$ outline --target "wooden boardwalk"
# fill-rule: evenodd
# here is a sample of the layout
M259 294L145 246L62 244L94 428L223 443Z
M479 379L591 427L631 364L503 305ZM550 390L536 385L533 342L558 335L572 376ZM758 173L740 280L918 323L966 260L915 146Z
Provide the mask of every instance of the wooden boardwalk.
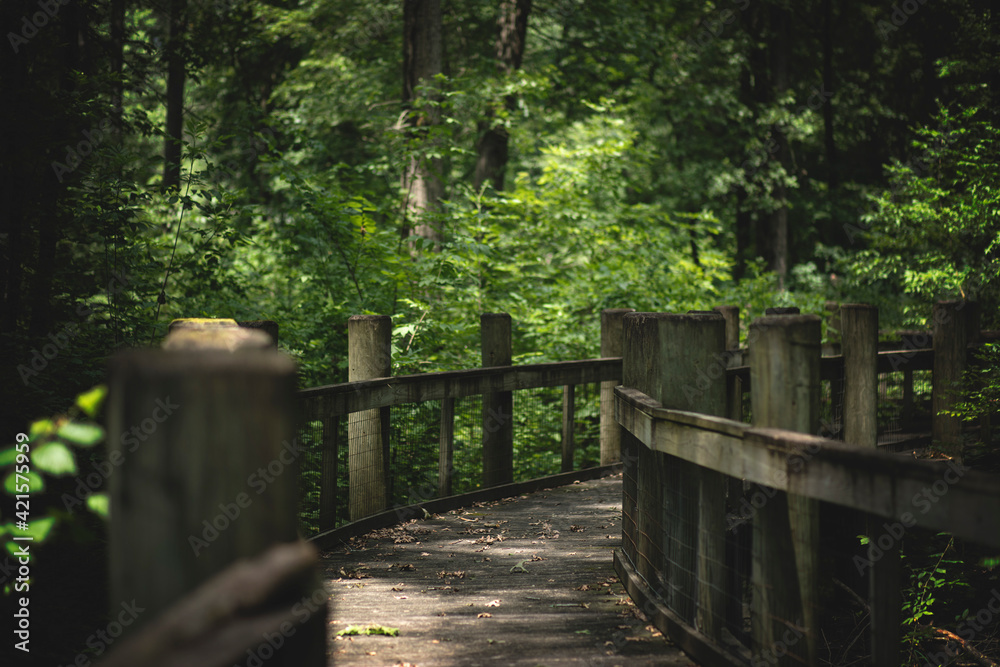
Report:
M354 538L349 546L323 553L327 589L331 592L330 648L334 665L441 666L514 665L533 667L567 665L608 666L690 666L695 664L651 627L625 594L612 569L612 550L621 544L621 473L613 476L469 507ZM337 636L345 627L374 625L398 629L398 636Z

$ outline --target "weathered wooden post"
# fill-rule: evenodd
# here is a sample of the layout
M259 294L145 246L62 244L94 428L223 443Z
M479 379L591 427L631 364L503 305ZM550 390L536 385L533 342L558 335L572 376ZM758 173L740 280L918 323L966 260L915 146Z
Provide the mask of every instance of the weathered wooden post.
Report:
M513 397L511 391L499 391L483 395L483 484L484 488L513 482ZM511 316L506 313L482 313L481 318L482 367L509 366L512 360Z
M934 365L932 379L932 443L943 451L961 460L963 445L960 418L947 415L946 411L953 410L958 401L961 379L966 366L968 340L967 315L962 311L967 303L962 301L939 301L933 307L933 335Z
M562 453L561 472L569 472L573 470L573 462L575 446L574 439L575 404L575 385L564 385L563 390L562 415L562 430L561 447Z
M714 639L719 637L725 621L725 477L685 461L656 453L639 444L635 451L635 518L636 568L649 582L656 581L659 569L665 571L668 589L663 592L669 607L683 619ZM716 312L694 312L686 314L638 313L624 316L623 385L638 389L668 407L724 416L726 408L725 369L725 319ZM633 451L631 442L623 453Z
M318 521L320 531L326 531L335 528L336 520L338 494L337 483L338 476L341 416L321 415L320 420L322 425L319 516Z
M725 344L726 350L735 354L739 347L739 337L740 315L738 306L727 305L715 307L714 310L724 317L726 325L726 340ZM742 398L743 390L741 378L733 378L731 382L727 382L727 409L726 416L735 421L742 421Z
M388 479L390 408L377 408L349 414L348 425L349 509L351 520L356 520L385 510L390 506ZM391 376L391 317L378 315L351 316L348 321L348 333L349 381L364 380Z
M614 464L621 460L620 427L615 420L614 405L614 393L615 381L606 381L601 383L600 406L600 465ZM623 318L627 313L635 312L635 308L617 308L601 310L601 346L600 353L603 358L622 356L622 336Z
M111 599L114 605L133 602L144 610L129 631L151 623L184 595L241 559L259 556L275 544L297 540L298 468L301 451L295 436L295 367L290 358L270 348L266 334L228 324L185 322L173 327L162 349L124 352L112 358L109 371L108 436L111 510L110 543ZM282 657L275 664L323 664L325 660L326 597L308 620L299 619L281 649L270 652ZM226 648L243 652L263 641L260 632L277 629L265 622L257 632L229 642ZM273 610L291 618L290 607L313 583L303 581L301 590L293 585Z
M843 304L840 309L842 329L842 351L844 363L844 442L871 449L877 448L877 384L878 310L875 306L860 304ZM899 556L898 543L882 550L882 557L875 560L869 571L869 600L871 612L871 627L872 665L898 664L900 615L900 607L897 602L899 586ZM880 518L869 517L867 528L863 518L857 520L854 513L841 510L847 521L843 535L849 539L856 535L859 527L874 540L883 522Z
M817 656L817 584L819 537L818 503L808 498L775 490L761 490L768 498L755 514L752 554L753 612L753 656L770 660L773 655L781 665L815 665ZM780 315L763 317L753 322L749 337L751 349L751 386L754 426L816 433L819 420L819 375L821 324L818 316ZM788 638L791 628L801 628ZM794 461L788 467L794 471Z
M870 448L877 447L877 380L878 308L872 305L860 304L843 304L840 308L842 331L842 350L844 365L844 442Z

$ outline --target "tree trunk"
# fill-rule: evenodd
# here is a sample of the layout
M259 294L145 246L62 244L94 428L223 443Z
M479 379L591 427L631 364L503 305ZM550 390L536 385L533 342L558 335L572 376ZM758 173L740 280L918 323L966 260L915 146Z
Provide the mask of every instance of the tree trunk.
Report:
M169 11L169 33L167 45L167 86L166 109L166 132L164 152L164 164L163 187L164 191L179 189L182 153L183 127L183 109L185 78L185 65L181 47L182 36L184 31L184 17L186 6L186 0L170 0Z
M769 268L777 274L779 289L783 289L788 267L788 211L786 187L782 181L775 185L773 196L779 203L779 207L769 215L769 230L771 253ZM780 101L788 87L788 69L790 34L790 12L786 9L777 6L773 10L772 22L776 35L772 53L772 68L774 99ZM784 168L785 174L790 172L790 152L787 139L782 125L776 123L772 128L772 136L777 146L776 154L772 155Z
M421 86L434 86L434 76L442 72L442 24L440 0L404 0L403 85L403 103L407 111L406 124L417 144L426 145L428 129L440 122L440 114L434 106L422 108L416 102L422 97L432 99L433 92L417 90ZM430 239L438 249L442 236L440 227L433 219L443 195L443 183L441 179L441 159L425 157L419 145L411 158L403 179L403 186L407 193L404 232ZM414 223L411 231L409 226L411 219Z
M126 0L112 0L111 4L110 27L110 35L111 41L110 48L111 70L114 79L112 86L113 131L116 143L120 143L122 135L123 99L124 82L123 78L124 64L125 21L126 7Z
M506 75L519 69L522 63L525 46L528 18L533 0L502 0L498 22L498 36L496 46L498 71L502 75ZM474 176L474 187L478 191L484 182L489 181L497 191L502 190L504 185L504 173L508 157L509 136L506 127L500 122L487 129L477 144L477 159ZM506 96L505 105L508 111L515 109L516 101L515 96Z
M740 19L749 44L745 67L740 75L740 98L753 119L758 119L762 109L771 101L771 91L767 54L764 48L758 45L767 40L768 17L759 4L753 3L744 11L740 12ZM737 256L734 266L734 279L744 278L747 263L760 256L770 265L771 253L767 214L758 210L754 210L755 202L751 201L746 187L740 187L737 192L736 232ZM743 165L744 175L748 185L752 182L761 167L754 163L761 158L746 150L749 146L744 146L744 152L739 158L739 164ZM756 122L752 122L749 127L756 128Z
M833 103L832 98L824 99L823 113L824 119L824 138L828 172L827 177L829 195L832 199L839 182L834 129ZM833 19L832 0L823 0L824 15L823 44L823 91L832 91L834 86L833 51Z
M754 259L751 255L753 248L752 240L753 222L750 212L745 209L745 205L747 198L747 193L745 187L740 187L737 192L735 238L736 236L736 255L733 267L732 276L735 281L739 281L745 276L748 259Z

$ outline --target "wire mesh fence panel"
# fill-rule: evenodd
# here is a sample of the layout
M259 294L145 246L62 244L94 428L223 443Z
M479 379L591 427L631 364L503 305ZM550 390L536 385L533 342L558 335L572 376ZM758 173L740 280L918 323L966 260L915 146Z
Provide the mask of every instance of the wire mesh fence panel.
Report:
M347 463L346 467L348 480L347 493L350 520L356 520L383 511L391 504L390 447L390 411L387 407L350 413L347 418Z
M514 481L518 482L561 472L562 387L544 387L520 390L513 393L514 445Z
M472 491L482 487L482 429L483 423L481 394L455 399L453 460L452 471L452 491L456 494Z
M304 453L299 460L299 505L298 509L301 529L304 535L310 536L319 532L322 456L323 424L322 420L309 420L302 423L297 432L298 442Z
M844 436L843 421L844 391L845 384L842 370L838 378L820 381L820 422L823 426L823 437L842 440Z
M698 466L678 458L650 450L626 433L623 437L623 556L643 581L651 595L683 621L734 655L748 660L750 643L751 573L751 542L755 507L768 497L742 481ZM718 508L719 516L709 516L706 507ZM707 493L719 493L720 497L709 498Z
M878 392L876 408L878 444L885 445L898 441L904 431L902 422L904 391L904 377L902 372L891 372L887 373L879 373L877 377L877 388Z
M415 504L435 498L438 493L441 405L439 401L427 401L419 403L407 403L393 406L391 416L389 478L389 491L392 507Z
M574 470L580 470L600 465L600 382L576 385L574 396L574 425L573 429L574 445L574 455L573 464Z
M741 421L744 423L752 423L752 415L751 394L749 386L749 383L744 383L743 390L741 393Z

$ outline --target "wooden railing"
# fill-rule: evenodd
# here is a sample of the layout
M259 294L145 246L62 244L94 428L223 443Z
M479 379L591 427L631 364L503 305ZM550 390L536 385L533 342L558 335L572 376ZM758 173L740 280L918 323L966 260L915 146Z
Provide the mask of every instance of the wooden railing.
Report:
M387 464L393 444L389 440L389 409L394 406L440 401L437 485L437 496L449 496L453 491L456 399L482 395L482 479L475 482L483 488L511 482L514 478L512 392L562 386L561 445L561 471L572 471L575 448L574 424L577 385L601 384L600 443L602 464L618 461L618 427L614 427L612 390L621 378L620 340L621 317L631 309L615 309L602 312L602 352L606 358L514 366L510 365L367 379L301 390L297 394L303 423L320 423L321 462L319 531L331 530L344 519L344 498L338 497L338 480L347 477L348 517L354 521L392 507L390 471ZM387 368L391 321L369 317L354 321L357 340L348 346L355 358L376 360L359 365ZM509 316L486 313L483 320L483 359L510 359ZM338 465L341 448L348 447L347 471ZM348 443L343 443L341 420L348 419Z
M877 311L860 305L848 313L860 334L845 343L844 356L820 359L819 320L813 316L771 316L751 324L750 363L714 373L721 359L732 365L733 354L724 350L726 322L710 313L630 315L624 319L623 386L616 389L616 415L622 429L623 487L623 547L615 556L616 567L631 596L648 616L701 665L817 665L821 636L829 640L829 610L834 571L858 571L852 600L861 600L872 621L868 640L848 645L879 666L899 664L901 607L900 542L941 531L984 547L1000 549L1000 476L967 469L960 462L953 422L934 424L935 443L956 458L931 461L891 454L875 447L876 372L910 370L934 369L935 413L943 402L955 400L949 384L960 375L968 353L959 306L949 302L936 309L935 349L877 353ZM819 436L819 386L823 376L845 379L845 443ZM753 425L725 417L733 414L733 382L751 382ZM858 534L869 535L869 545L858 543Z

